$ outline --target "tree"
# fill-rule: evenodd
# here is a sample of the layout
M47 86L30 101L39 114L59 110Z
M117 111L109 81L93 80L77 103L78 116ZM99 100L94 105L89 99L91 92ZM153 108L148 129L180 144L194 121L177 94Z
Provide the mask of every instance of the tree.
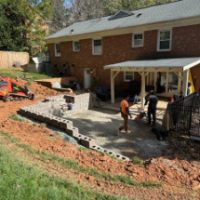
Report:
M50 27L51 32L54 32L59 30L66 26L66 10L64 6L64 0L52 0L52 16L51 20Z
M81 21L89 19L97 18L103 16L104 14L103 5L102 0L73 0L71 1L70 16L70 21L72 22L77 21Z
M26 21L26 17L27 19L31 16L29 15L29 11L25 12L23 11L25 10L27 5L26 5L25 1L21 0L22 1L12 0L0 0L0 49L7 50L28 50L28 47L26 37L26 29L25 25Z
M55 32L61 29L67 25L68 23L69 14L68 9L65 8L64 4L65 0L29 0L29 4L36 10L40 13L46 21L48 23L50 32Z
M38 11L33 8L27 0L0 0L0 50L21 51L27 51L32 55L36 55L43 50L45 45L44 42L44 38L46 35L46 30L45 23L42 17Z
M42 15L44 19L48 21L52 20L53 14L53 0L29 0L33 7Z
M103 0L103 7L105 15L109 15L113 14L122 9L122 5L121 0Z
M97 18L99 17L111 15L115 13L120 10L133 10L144 7L154 5L158 3L163 3L175 1L176 0L71 0L70 17L70 22L87 20L88 19Z
M174 0L103 0L104 10L105 14L108 15L113 14L119 10L133 10L145 7L150 6L157 4L161 4L176 1Z

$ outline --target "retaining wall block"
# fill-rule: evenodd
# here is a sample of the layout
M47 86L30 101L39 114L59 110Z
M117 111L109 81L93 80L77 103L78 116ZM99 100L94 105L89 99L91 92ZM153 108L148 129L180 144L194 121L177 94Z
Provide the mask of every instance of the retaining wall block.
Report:
M120 154L115 154L114 157L120 160L125 161L129 161L131 160L127 157Z
M82 140L80 139L84 137L84 135L83 135L79 133L80 134L78 134L74 136L76 140L77 139L78 141Z
M44 122L45 122L50 125L54 125L56 122L57 121L53 119L52 115L50 115L46 114L48 115L43 115L44 117Z
M44 122L44 118L42 113L38 112L40 113L37 113L37 121Z
M79 133L79 129L75 127L71 127L73 128L66 129L66 132L71 136L78 140L79 140L82 135L82 134Z
M91 147L96 145L96 144L95 140L89 137L85 137L87 136L80 138L80 144L81 144L86 147L88 148L92 148Z
M73 127L72 130L73 130L73 134L79 134L79 129L77 127Z
M65 130L68 135L71 136L73 135L73 131L72 128L69 128Z
M92 145L91 148L92 149L98 151L98 152L102 152L103 153L104 152L104 148L103 148L100 146L96 145Z
M66 129L72 129L73 127L73 122L68 120L64 123L66 123Z
M78 139L79 134L80 136L79 131L78 132L76 127L73 127L65 130L67 134L71 136L72 137L74 137L77 141Z
M34 112L30 112L30 116L34 119L37 120L37 114Z
M16 112L21 115L26 115L26 111L27 112L25 109L21 109Z

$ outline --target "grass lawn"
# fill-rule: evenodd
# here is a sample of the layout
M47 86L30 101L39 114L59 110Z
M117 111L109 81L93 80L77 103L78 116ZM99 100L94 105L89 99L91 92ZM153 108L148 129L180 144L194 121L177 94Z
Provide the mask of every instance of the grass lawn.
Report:
M43 171L35 167L31 167L23 162L18 160L14 154L14 152L10 152L8 148L1 144L0 149L0 200L122 200L122 198L110 196L94 192L95 191L90 191L82 186L78 185L75 183L69 181L58 179L60 178L50 176L47 172L43 172Z
M13 69L5 68L0 68L0 76L7 76L13 78L18 78L25 79L29 81L33 81L35 80L42 79L51 78L51 77L45 74L40 73L28 72L24 72L23 70L19 69L11 68Z

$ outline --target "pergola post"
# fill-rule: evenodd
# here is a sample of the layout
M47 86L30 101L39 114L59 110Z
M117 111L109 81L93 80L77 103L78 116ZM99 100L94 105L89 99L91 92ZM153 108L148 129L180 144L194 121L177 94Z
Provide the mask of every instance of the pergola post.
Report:
M116 71L116 72L112 70L111 71L111 103L115 103L115 78L118 74L119 72Z
M141 75L141 99L142 107L144 110L145 98L145 84L146 86L145 79L145 72L142 72Z
M165 92L167 94L169 90L169 72L167 72L166 75L166 79Z
M157 89L157 72L154 72L154 90L156 93Z
M188 83L189 75L189 70L187 70L183 72L183 95L186 96L187 96Z
M180 72L178 72L178 94L182 93L181 92L181 85L182 77L182 73Z

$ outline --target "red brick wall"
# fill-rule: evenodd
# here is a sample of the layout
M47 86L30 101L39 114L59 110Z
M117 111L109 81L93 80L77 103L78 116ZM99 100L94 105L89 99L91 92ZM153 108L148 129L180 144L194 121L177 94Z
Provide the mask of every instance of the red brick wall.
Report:
M49 44L49 49L51 61L53 65L56 64L61 68L64 63L69 63L70 65L74 65L74 70L75 74L81 83L83 83L83 72L84 68L91 68L95 69L97 79L100 84L110 85L110 71L102 69L105 65L129 60L138 59L151 59L155 58L176 57L189 57L200 56L200 25L195 25L184 27L173 28L172 37L172 50L168 52L157 52L157 30L149 31L144 32L144 47L140 48L132 48L132 34L128 34L116 36L104 37L103 40L103 55L92 55L92 40L90 39L80 40L81 48L80 52L72 52L72 42L65 42L61 43L61 57L54 57L54 48L53 44ZM118 76L117 83L118 85L121 84L122 76Z

